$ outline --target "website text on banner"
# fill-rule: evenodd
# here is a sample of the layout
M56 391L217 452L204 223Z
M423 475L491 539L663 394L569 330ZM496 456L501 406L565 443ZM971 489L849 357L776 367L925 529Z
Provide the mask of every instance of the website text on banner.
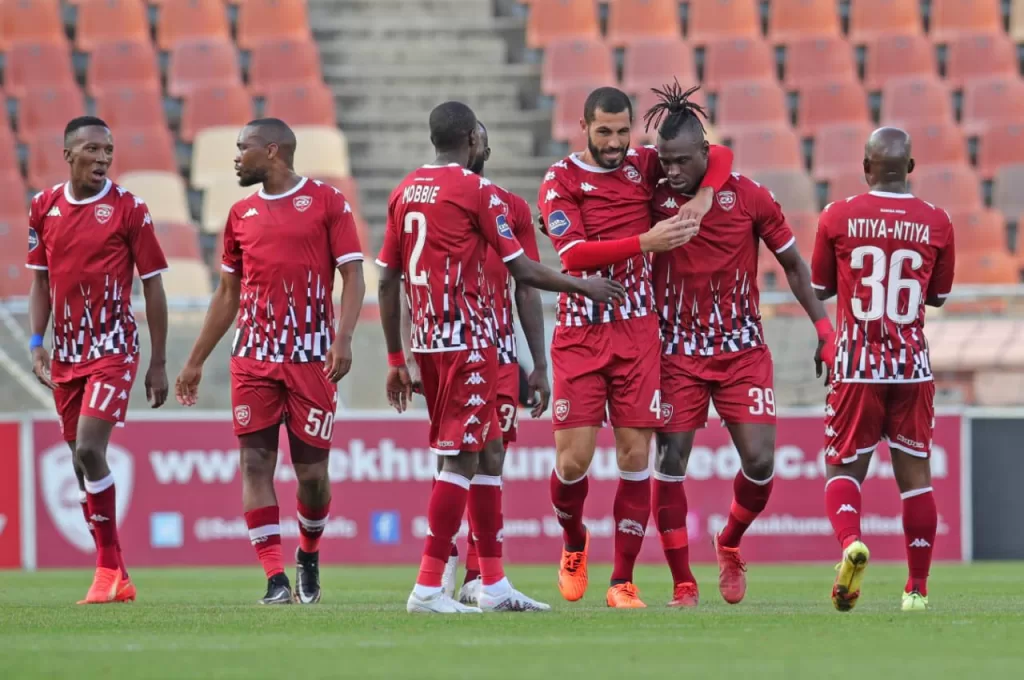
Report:
M117 481L119 530L133 565L242 565L251 563L251 549L241 507L237 444L227 421L135 420L114 433L108 461ZM417 563L426 529L425 508L436 461L426 448L427 426L421 419L339 419L334 428L331 473L333 484L332 515L320 548L324 563ZM776 490L767 509L748 532L743 555L753 561L834 560L839 551L821 500L823 424L821 417L798 417L779 420L776 466ZM555 455L550 422L521 419L519 439L509 450L506 467L504 548L512 563L553 563L559 555L561 533L549 502L548 482ZM70 456L54 422L37 422L34 426L37 479L38 566L42 567L91 566L92 542L82 519ZM698 436L687 474L691 554L696 561L713 562L710 538L726 521L738 459L725 430L714 420ZM935 494L940 508L936 560L961 560L961 418L949 416L936 418L933 464ZM863 529L874 558L904 560L900 501L886 447L882 445L865 490ZM612 500L618 479L611 430L603 430L592 469L587 523L593 535L591 554L595 561L610 561L612 554ZM286 551L297 543L298 526L292 510L296 486L285 448L276 471ZM641 560L662 563L663 555L651 521Z
M20 468L19 464L20 424L16 422L0 422L0 470L4 470L0 477L0 568L21 567L20 514Z

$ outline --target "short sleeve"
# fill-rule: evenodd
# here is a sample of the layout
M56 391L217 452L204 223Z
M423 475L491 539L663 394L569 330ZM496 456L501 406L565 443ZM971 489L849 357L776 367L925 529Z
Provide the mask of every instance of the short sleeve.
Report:
M822 213L819 219L811 265L811 277L812 287L818 290L833 291L837 290L837 282L836 259L833 238L831 232L831 214L828 206Z
M795 244L795 237L791 228L788 224L780 206L769 190L762 186L757 186L753 190L753 213L755 228L759 237L775 254L779 254L791 247Z
M350 204L338 190L334 189L332 198L328 202L326 218L328 230L328 235L332 258L338 266L351 262L364 260L362 249L358 236L358 231Z
M516 238L510 219L510 207L502 198L492 184L481 184L478 190L476 215L478 228L490 247L496 251L503 261L507 263L523 254L524 250Z
M388 203L389 205L383 243L375 262L380 266L391 269L401 269L401 244L397 228L397 224L394 218L394 199Z
M41 204L42 192L33 199L30 208L28 218L28 236L26 268L43 271L48 270L48 263L46 255L46 250L43 243Z
M664 177L664 172L658 156L657 148L651 145L647 145L632 149L631 148L630 155L640 171L642 176L652 189L657 186L658 182Z
M540 261L535 229L533 227L533 216L528 203L518 195L511 195L511 201L509 218L512 225L514 234L522 247L525 255L535 261Z
M948 297L952 289L954 278L955 252L954 231L948 213L946 216L948 237L946 243L939 249L928 287L928 298L944 298Z
M731 175L734 155L730 148L722 145L710 145L707 168L700 187L711 187L717 192L722 188Z
M546 233L560 256L573 247L586 240L580 207L564 177L567 170L556 164L547 173L539 191L538 204Z
M168 265L166 258L155 232L154 224L146 204L139 197L134 197L135 204L132 208L127 223L127 238L134 262L141 279L147 279L167 271Z
M237 220L235 216L236 209L232 208L228 216L223 233L223 250L221 262L221 269L226 272L235 274L241 277L243 274L243 258L241 248L235 233Z

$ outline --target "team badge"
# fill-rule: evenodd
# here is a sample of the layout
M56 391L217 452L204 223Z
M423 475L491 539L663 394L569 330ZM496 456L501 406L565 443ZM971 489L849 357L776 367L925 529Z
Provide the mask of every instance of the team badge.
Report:
M498 234L504 238L511 240L513 239L513 232L508 223L506 216L502 214L497 216L496 221Z
M568 399L559 399L555 401L554 408L554 416L560 421L565 421L569 415L570 409L570 403Z
M668 424L671 420L672 416L674 412L674 408L672 404L662 403L661 408L661 418L664 424Z
M31 252L35 250L38 247L39 243L38 235L35 229L30 227L28 231L28 251Z
M720 207L725 211L729 211L736 205L736 196L734 192L730 191L717 192L717 200Z
M298 196L293 199L293 207L300 212L304 212L311 206L312 202L312 197L304 195L302 196Z
M631 181L639 184L642 180L641 176L638 170L634 167L628 164L625 168L625 176Z
M109 221L113 214L114 210L113 206L106 204L97 204L94 209L95 217L100 224L105 224Z
M241 426L247 426L249 423L251 414L249 406L245 405L239 405L234 408L234 414L236 422Z

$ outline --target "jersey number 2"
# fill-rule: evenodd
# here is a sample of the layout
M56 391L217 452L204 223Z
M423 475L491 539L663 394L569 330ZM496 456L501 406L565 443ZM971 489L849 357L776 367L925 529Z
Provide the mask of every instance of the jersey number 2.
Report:
M850 258L851 267L855 270L868 270L866 259L870 259L870 270L860 281L870 289L870 300L866 309L862 299L854 297L852 301L852 311L855 318L862 321L870 321L879 319L884 315L897 324L911 324L916 318L921 304L922 290L920 282L914 279L902 278L903 263L908 262L911 270L916 271L922 267L923 261L922 255L916 251L904 249L895 250L888 259L884 250L876 246L861 246L852 250ZM907 304L904 312L899 312L899 299L903 290L908 292Z
M427 230L427 223L426 216L420 212L408 212L405 217L403 229L404 233L409 234L415 232L415 242L409 259L408 270L409 281L412 285L427 286L428 284L426 271L418 271L419 262L425 245Z

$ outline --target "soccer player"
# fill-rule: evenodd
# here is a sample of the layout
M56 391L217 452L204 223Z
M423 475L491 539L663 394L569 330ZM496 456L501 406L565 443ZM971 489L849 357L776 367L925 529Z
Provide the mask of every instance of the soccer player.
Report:
M826 348L826 362L830 367L825 416L826 508L843 552L831 597L837 610L847 611L855 607L870 554L861 537L861 490L872 454L882 438L888 441L895 478L900 491L909 575L901 598L904 612L927 609L927 582L937 525L937 513L932 490L929 460L934 422L934 383L924 331L925 305L941 307L951 290L954 276L954 231L947 212L910 194L907 179L914 168L909 134L897 128L884 127L874 131L867 141L863 166L869 192L827 205L820 217L812 263L812 282L819 300L837 296L837 332L834 344Z
M139 337L131 302L133 272L137 269L142 281L151 340L151 357L145 380L147 399L154 409L164 404L168 390L166 367L167 305L161 275L168 267L145 202L107 178L114 151L113 138L106 122L89 116L72 119L64 130L64 158L69 163L70 180L36 194L29 212L27 267L36 271L30 292L31 350L34 374L53 392L61 430L73 453L85 518L97 548L97 565L93 581L81 605L134 600L137 592L126 570L116 526L115 481L105 458L114 425L123 425L139 362ZM53 316L53 359L42 346L51 311Z
M734 172L717 193L715 204L703 219L700 233L684 247L656 256L654 264L654 290L662 328L661 384L663 424L658 431L653 490L654 519L673 578L674 591L670 606L692 607L698 605L698 588L688 562L687 507L684 483L687 464L697 430L706 426L710 399L730 432L742 465L734 480L734 494L726 526L714 539L719 567L719 589L725 601L734 604L742 600L746 591L745 566L739 551L742 535L767 504L772 488L776 417L772 360L761 325L757 279L759 241L766 243L786 272L789 286L819 332L819 344L814 361L821 376L821 349L833 330L822 303L816 299L810 284L810 271L795 246L795 238L774 196L760 184ZM645 116L648 126L658 128L657 153L666 177L654 193L652 209L655 219L677 212L679 204L688 201L707 173L709 148L701 119L706 112L689 98L698 88L683 91L677 82L657 92L661 100Z
M501 438L495 409L499 377L498 348L492 324L485 266L487 247L493 248L516 281L545 290L573 291L602 303L623 296L622 284L602 278L579 279L559 274L526 257L509 221L511 209L500 191L469 168L481 147L476 117L470 108L459 102L445 102L431 111L429 124L437 161L411 172L390 196L386 234L377 262L383 267L379 288L380 313L388 351L389 370L386 385L389 401L401 413L411 395L411 383L402 348L400 295L403 277L413 316L412 347L419 369L430 420L430 449L445 460L432 490L428 511L429 528L417 581L407 603L407 611L431 613L475 613L486 611L533 611L550 609L515 590L504 575L500 554L501 496L488 492L488 484L470 484L478 474L499 479L502 470L480 454L488 440ZM478 551L482 585L477 607L463 606L442 591L442 576L452 543L468 504Z
M352 359L351 342L365 292L362 268L363 255L349 203L336 188L296 174L292 166L297 143L293 132L282 120L268 118L251 121L239 133L235 167L241 186L263 185L260 191L238 202L230 210L223 235L224 248L219 285L212 298L204 325L176 384L177 399L186 406L195 405L204 362L238 316L231 354L231 376L234 431L240 442L240 461L243 477L243 505L250 538L269 582L262 604L289 604L293 598L289 580L284 571L280 532L280 512L274 486L280 423L285 422L298 485L297 510L300 534L297 559L295 602L312 605L320 600L319 542L327 524L331 497L327 464L337 403L337 384L349 371ZM344 281L337 329L332 298L336 268Z
M607 412L615 433L620 480L613 507L615 527L614 566L605 601L613 608L645 607L633 582L633 568L643 540L650 511L649 449L653 430L661 424L659 365L659 330L653 304L648 253L663 252L686 243L697 231L700 217L710 208L713 190L728 178L732 155L728 149L716 146L711 154L711 167L694 200L681 207L675 214L651 228L650 200L661 173L656 151L651 147L629 148L633 113L629 97L616 88L602 87L587 96L581 127L588 133L588 149L573 154L551 166L540 189L538 201L546 231L559 254L564 271L578 273L585 278L608 277L626 286L626 300L595 304L576 295L560 295L551 353L554 372L553 416L557 458L551 481L551 498L565 537L558 575L559 591L567 601L582 599L588 585L587 558L590 535L583 523L583 509L588 490L587 474L595 449L597 435Z

